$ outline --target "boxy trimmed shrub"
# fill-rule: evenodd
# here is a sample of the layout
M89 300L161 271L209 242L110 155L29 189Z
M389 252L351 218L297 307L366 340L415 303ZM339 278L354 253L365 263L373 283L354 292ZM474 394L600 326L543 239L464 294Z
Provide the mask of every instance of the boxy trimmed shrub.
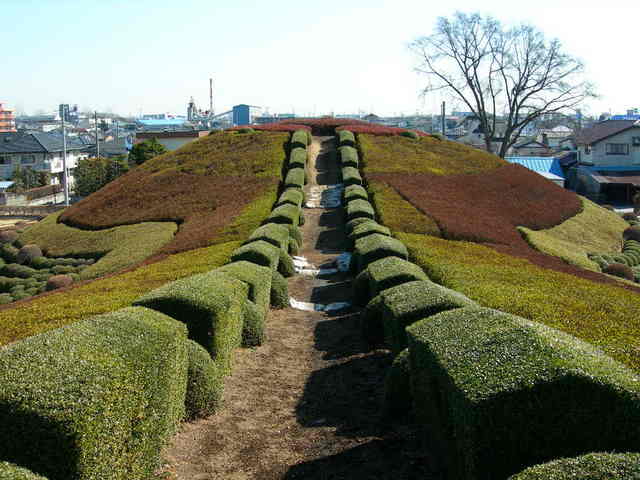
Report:
M287 308L289 304L288 284L285 278L281 274L276 271L272 272L270 301L272 308L279 309Z
M248 298L265 311L264 312L265 316L269 307L272 276L272 272L269 268L245 261L236 261L220 267L216 271L222 272L242 281L248 285Z
M383 300L380 310L386 344L396 353L407 347L407 339L406 328L417 321L445 311L463 308L477 308L478 304L460 293L430 281L412 281L384 290L381 294Z
M283 205L290 204L295 206L301 208L304 199L304 195L302 191L296 188L288 188L282 192L282 193L274 207L278 207Z
M368 194L364 187L360 185L351 185L346 187L344 191L344 204L348 203L352 200L358 199L369 200Z
M356 199L349 202L346 207L346 211L348 220L352 220L361 217L373 219L375 218L375 212L373 207L368 200Z
M396 257L387 257L371 263L368 267L359 274L354 281L355 297L357 304L363 306L367 304L369 300L376 296L384 290L409 282L416 281L429 281L428 277L420 267L406 260Z
M375 261L386 257L393 256L407 260L408 256L407 250L403 243L396 239L380 234L373 234L356 240L355 245L354 254L358 272L362 271L371 263Z
M341 130L337 132L338 138L339 147L346 146L355 147L356 143L355 135L351 131L345 130Z
M287 226L279 223L269 223L256 228L245 243L248 244L255 241L262 240L286 251L288 251L290 235Z
M264 324L265 318L265 312L262 308L257 306L254 302L248 299L245 299L242 304L242 313L243 321L241 346L246 347L252 347L262 345L265 337L265 328Z
M293 205L287 204L275 208L268 217L265 223L289 224L297 227L302 224L301 209Z
M374 233L377 233L388 236L391 236L391 232L390 229L376 222L368 222L360 225L357 225L349 235L349 240L354 243L358 239Z
M308 132L304 130L296 130L292 135L290 143L292 148L302 148L306 149L307 145L310 144L310 140Z
M302 168L290 168L285 177L284 184L284 188L298 188L302 189L305 184L305 170Z
M218 366L211 358L208 352L199 344L191 340L186 340L187 355L188 361L188 376L185 402L186 418L189 420L205 417L212 414L221 406L222 402L224 384L223 379Z
M354 147L350 146L341 146L339 150L341 165L343 167L351 167L358 168L359 164L358 157L358 152Z
M395 418L407 415L411 410L412 399L411 392L409 357L408 349L403 349L395 358L386 375L384 389L383 412L384 417L389 418Z
M38 245L32 244L22 246L19 251L16 259L16 263L21 264L25 264L30 265L33 261L35 259L43 256L42 251Z
M362 185L363 183L362 178L358 169L353 167L342 167L342 176L345 187L352 185Z
M506 478L528 466L561 457L569 457L592 451L626 451L636 449L640 441L640 381L632 371L603 354L599 349L562 332L528 320L495 310L484 309L460 309L441 313L416 323L408 328L412 390L416 416L419 423L429 429L432 448L441 448L452 479L483 479Z
M233 252L231 256L231 262L246 261L259 265L271 268L273 270L277 270L280 257L280 249L267 242L260 240L240 247Z
M351 234L356 227L361 224L371 222L376 223L378 223L373 220L369 218L359 217L361 218L356 218L347 222L345 226L345 228L347 235Z
M24 468L11 464L7 462L0 462L0 480L47 480L46 478L36 474Z
M545 464L533 466L511 477L507 480L636 480L640 478L640 453L591 453L579 457L558 459Z
M231 370L231 357L233 350L241 345L243 322L242 302L248 298L248 285L230 275L215 271L195 275L169 283L140 297L133 304L157 310L186 324L190 338L204 347L226 375Z
M2 350L0 354L0 421L0 458L25 466L52 479L147 479L159 464L160 450L183 416L187 378L186 329L178 322L157 312L141 308L127 308L25 339Z
M288 165L289 169L295 168L299 168L304 169L306 165L308 156L306 148L293 148L290 153Z

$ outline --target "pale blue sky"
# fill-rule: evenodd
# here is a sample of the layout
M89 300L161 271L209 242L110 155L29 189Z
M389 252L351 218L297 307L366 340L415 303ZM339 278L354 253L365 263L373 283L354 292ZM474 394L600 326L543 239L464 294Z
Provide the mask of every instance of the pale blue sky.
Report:
M185 113L190 95L202 109L208 106L208 77L214 76L216 112L242 102L269 108L270 112L323 113L356 113L361 110L385 115L436 111L442 98L436 93L423 100L418 97L423 80L412 71L415 62L406 45L416 37L430 33L437 17L450 15L456 10L490 14L506 23L527 21L562 41L566 51L584 60L602 98L586 109L594 113L610 110L617 112L640 105L640 50L637 43L640 8L634 0L589 1L585 0L541 0L526 2L495 0L420 1L416 0L223 1L207 0L0 0L0 19L2 26L0 100L27 112L54 110L60 102L128 114L163 112Z

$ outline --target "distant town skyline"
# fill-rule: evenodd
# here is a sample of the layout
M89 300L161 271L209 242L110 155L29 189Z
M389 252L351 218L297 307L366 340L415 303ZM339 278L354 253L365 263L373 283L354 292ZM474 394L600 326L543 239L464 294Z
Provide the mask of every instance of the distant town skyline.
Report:
M373 113L384 116L421 113L437 113L442 99L448 102L447 111L468 109L440 93L419 96L426 80L412 71L417 62L406 46L417 37L430 34L438 16L450 16L456 10L489 14L507 24L528 22L543 31L548 38L560 38L566 52L583 60L601 98L584 105L585 114L620 113L640 105L636 84L638 66L634 59L635 32L640 6L624 6L622 1L603 7L601 2L565 0L559 8L554 1L543 0L530 4L516 4L500 0L475 1L461 0L452 5L418 1L354 0L346 4L333 0L312 4L285 1L263 2L253 1L231 4L201 0L174 2L152 1L2 0L3 36L14 39L16 45L3 51L3 80L0 90L0 100L21 113L54 112L60 102L125 115L160 112L185 113L190 96L202 110L209 107L209 77L214 79L214 108L219 113L240 102L260 106L272 113L320 114Z

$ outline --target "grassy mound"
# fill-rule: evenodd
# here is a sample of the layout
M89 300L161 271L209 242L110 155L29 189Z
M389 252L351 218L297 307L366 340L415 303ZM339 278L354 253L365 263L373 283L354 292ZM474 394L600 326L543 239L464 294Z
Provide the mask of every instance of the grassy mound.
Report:
M594 271L599 271L598 265L587 257L587 253L602 252L612 252L619 251L622 233L629 224L612 211L605 209L586 199L581 197L582 207L582 212L554 227L544 230L534 230L524 227L518 228L529 245L541 252L558 257L571 264Z
M102 229L116 226L158 221L171 221L180 224L179 230L173 240L161 250L165 253L173 253L210 245L213 237L235 216L246 206L279 181L289 135L285 133L256 132L247 134L223 133L211 135L190 143L175 151L156 157L109 184L99 191L64 211L60 218L64 224L86 229Z
M117 271L144 260L172 240L177 228L176 224L172 222L154 222L116 227L98 231L84 230L77 229L58 222L59 213L54 213L41 221L29 227L19 234L18 240L23 244L34 243L44 249L48 256L57 257L78 257L100 259L82 271L81 278L85 279L94 278Z
M35 474L24 468L11 464L7 462L0 462L0 480L47 480L46 478Z
M640 476L640 454L634 453L617 454L611 453L591 453L580 457L559 459L545 464L533 466L511 477L507 480L637 480Z

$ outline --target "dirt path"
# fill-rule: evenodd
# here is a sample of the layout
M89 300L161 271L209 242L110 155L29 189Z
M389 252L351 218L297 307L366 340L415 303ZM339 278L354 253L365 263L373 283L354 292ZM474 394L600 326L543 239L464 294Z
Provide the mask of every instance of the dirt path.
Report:
M408 426L396 423L392 428L381 423L379 416L384 375L392 359L386 350L372 351L361 341L357 312L344 311L339 315L289 309L270 312L267 324L267 340L264 345L255 349L238 350L235 356L233 374L226 379L224 407L212 417L185 425L164 454L167 465L165 477L183 480L228 479L421 479L436 478L428 472L429 460L420 456L415 447L415 436ZM331 263L345 248L343 209L305 208L304 242L300 254L318 267ZM298 275L289 280L290 295L300 301L325 304L350 300L350 279L343 273L324 279ZM315 137L310 152L309 183L306 187L307 193L339 182L339 174L333 137Z

